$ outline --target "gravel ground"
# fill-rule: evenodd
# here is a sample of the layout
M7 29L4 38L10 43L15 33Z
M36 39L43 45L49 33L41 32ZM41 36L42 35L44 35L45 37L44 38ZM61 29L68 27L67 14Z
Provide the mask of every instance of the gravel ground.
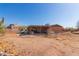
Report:
M17 56L79 56L79 35L78 34L66 33L60 34L56 36L58 37L51 36L47 37L49 36L43 36L29 35L21 37L15 34L7 33L9 34L7 34L2 38L4 39L0 39L1 40L3 40L9 42L10 45L15 44L13 45L17 47L15 47L16 51L14 52L17 52ZM12 46L11 49L14 49ZM6 47L9 48L9 47L10 46Z

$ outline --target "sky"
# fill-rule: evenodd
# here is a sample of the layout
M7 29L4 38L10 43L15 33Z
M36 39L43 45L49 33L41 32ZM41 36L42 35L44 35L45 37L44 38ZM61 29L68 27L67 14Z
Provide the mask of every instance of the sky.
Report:
M79 4L75 3L77 4L73 3L69 3L71 4L65 3L66 4L60 3L5 3L7 4L4 3L0 3L0 18L4 17L5 21L6 26L7 25L11 24L26 25L38 25L51 24L49 25L57 24L61 25L65 27L75 27L77 22L79 21Z

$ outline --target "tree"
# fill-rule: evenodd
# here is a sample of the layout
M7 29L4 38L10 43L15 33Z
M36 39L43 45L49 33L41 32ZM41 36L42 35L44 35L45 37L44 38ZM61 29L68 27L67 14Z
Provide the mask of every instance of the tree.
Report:
M46 26L50 26L50 24L48 23L46 24L44 25Z
M77 29L79 29L79 20L77 23Z
M4 34L5 30L4 23L4 18L2 18L2 20L0 22L0 34Z

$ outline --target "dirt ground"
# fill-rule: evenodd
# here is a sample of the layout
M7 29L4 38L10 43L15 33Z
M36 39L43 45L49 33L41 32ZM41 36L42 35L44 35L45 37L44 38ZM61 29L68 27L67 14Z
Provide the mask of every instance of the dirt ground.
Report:
M30 35L22 36L22 37L17 35L17 34L12 33L8 33L8 35L6 32L5 36L1 37L0 36L0 40L3 40L9 42L10 45L15 44L13 45L17 47L15 49L17 50L14 52L18 52L17 55L21 56L19 55L24 56L79 56L79 34L73 34L68 32L66 33L58 34L57 36L51 35L53 36L42 36ZM12 47L11 47L12 50L14 48ZM9 46L6 48L10 48Z

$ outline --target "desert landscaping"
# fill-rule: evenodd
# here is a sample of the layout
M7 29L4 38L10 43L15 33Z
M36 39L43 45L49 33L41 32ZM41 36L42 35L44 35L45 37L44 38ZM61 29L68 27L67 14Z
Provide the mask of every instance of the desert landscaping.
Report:
M8 33L10 32L7 33L6 31L5 36L0 37L0 51L4 53L7 53L8 56L8 54L14 56L12 55L18 56L16 55L21 56L21 55L24 56L74 56L72 55L78 56L79 54L79 34L74 34L70 32L66 32L56 35L58 36L51 35L53 36L49 36L43 35L44 36L38 35L39 36L35 35L30 35L20 36L14 33Z

